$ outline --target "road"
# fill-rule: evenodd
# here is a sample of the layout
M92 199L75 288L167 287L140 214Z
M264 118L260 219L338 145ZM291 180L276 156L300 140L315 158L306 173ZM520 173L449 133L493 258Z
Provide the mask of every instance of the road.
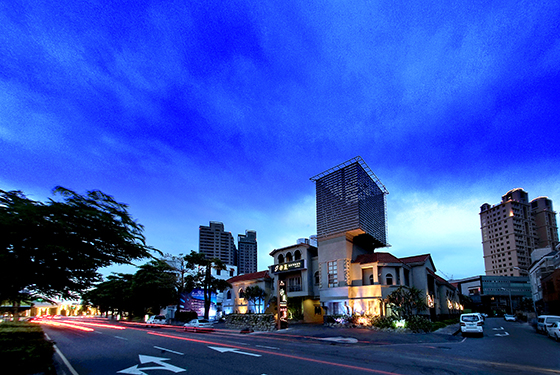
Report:
M85 322L92 331L81 331L64 326L44 326L45 332L55 342L59 352L56 359L64 358L68 365L59 365L63 373L72 375L103 374L220 374L276 375L285 374L437 374L560 374L560 344L534 332L528 325L495 318L487 320L483 338L453 336L441 341L433 335L412 335L390 338L398 334L386 335L381 342L375 337L368 339L366 330L355 330L357 340L344 330L344 338L336 337L337 330L330 330L330 337L323 334L312 337L307 335L291 334L289 330L275 333L241 334L236 330L218 329L211 333L184 332L177 327L147 327L128 324L110 325L107 321L81 320L73 322Z

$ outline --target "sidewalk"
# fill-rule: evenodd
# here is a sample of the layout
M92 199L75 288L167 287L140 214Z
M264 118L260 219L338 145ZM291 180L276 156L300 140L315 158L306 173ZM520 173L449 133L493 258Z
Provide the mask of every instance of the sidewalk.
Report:
M279 335L298 336L342 344L383 345L393 345L454 342L462 340L459 330L459 323L442 328L434 332L426 333L414 333L404 330L378 330L366 328L348 328L330 327L319 324L292 324L290 327L274 332Z

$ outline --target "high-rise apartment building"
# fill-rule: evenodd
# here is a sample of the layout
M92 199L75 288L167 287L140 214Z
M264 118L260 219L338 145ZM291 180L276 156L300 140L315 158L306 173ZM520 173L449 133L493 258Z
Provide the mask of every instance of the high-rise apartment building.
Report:
M238 259L237 257L238 273L239 275L243 274L247 274L257 272L257 248L256 231L252 230L246 230L244 235L239 233L238 238Z
M208 226L199 226L199 253L204 254L207 259L217 258L229 265L237 265L237 250L232 233L224 231L224 224L220 222L211 221Z
M551 200L545 197L540 197L530 201L527 193L522 189L518 188L509 191L502 198L502 203L492 206L485 202L481 207L480 214L483 250L486 275L511 276L526 276L531 262L531 254L535 248L549 247L553 248L558 242L558 230L556 222L556 214L553 210Z

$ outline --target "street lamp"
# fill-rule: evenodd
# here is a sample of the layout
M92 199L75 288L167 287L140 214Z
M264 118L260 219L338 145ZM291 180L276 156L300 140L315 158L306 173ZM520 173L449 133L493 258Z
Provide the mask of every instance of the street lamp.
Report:
M502 288L499 289L506 291L507 290L509 295L510 307L510 312L513 316L513 309L512 304L511 291L512 290L508 289L502 287Z

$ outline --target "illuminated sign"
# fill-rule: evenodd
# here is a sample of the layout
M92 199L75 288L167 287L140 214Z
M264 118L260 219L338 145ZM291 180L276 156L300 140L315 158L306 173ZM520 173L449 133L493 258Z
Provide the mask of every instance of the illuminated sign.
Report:
M273 265L274 266L270 266L271 272L275 274L278 273L287 272L295 270L305 269L305 263L303 259L291 262Z

